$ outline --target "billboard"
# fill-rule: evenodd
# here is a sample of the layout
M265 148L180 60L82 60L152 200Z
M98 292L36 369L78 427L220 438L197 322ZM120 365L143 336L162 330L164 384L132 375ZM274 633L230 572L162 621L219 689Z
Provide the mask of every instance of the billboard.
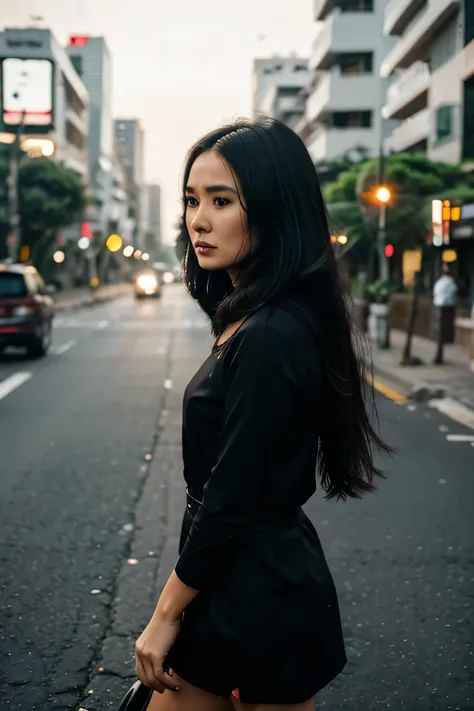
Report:
M23 122L25 126L46 127L51 127L53 123L53 66L51 61L44 59L27 59L7 58L2 61L1 67L2 73L2 122L8 126L16 126L20 124L23 112L24 116Z

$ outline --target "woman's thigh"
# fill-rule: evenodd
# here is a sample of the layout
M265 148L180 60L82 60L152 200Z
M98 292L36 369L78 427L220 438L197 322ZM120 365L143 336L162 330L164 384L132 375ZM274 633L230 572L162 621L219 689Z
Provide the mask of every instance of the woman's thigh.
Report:
M180 688L180 692L166 691L162 694L155 692L149 705L147 711L235 711L230 699L224 698L205 691L187 682L181 678L175 673L173 679Z
M240 701L233 696L232 695L232 700L234 711L314 711L315 707L315 700L312 698L305 702L298 704L287 705L273 704L245 704Z

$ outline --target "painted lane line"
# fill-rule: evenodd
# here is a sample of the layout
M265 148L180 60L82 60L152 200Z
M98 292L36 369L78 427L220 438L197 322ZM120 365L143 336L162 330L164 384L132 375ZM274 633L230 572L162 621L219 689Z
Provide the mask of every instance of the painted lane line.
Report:
M465 442L470 443L468 442L474 443L474 435L454 434L450 434L446 436L446 440L450 442Z
M99 322L98 321L97 328L99 329L103 329L108 327L109 325L109 320L103 320Z
M32 372L18 372L6 379L0 383L0 400L4 398L16 389L22 385L29 380L32 376Z
M449 397L437 400L431 400L429 404L443 414L446 415L453 420L466 427L474 430L474 411L468 408L459 402Z
M52 348L52 353L55 355L61 355L65 353L77 344L76 340L72 340Z

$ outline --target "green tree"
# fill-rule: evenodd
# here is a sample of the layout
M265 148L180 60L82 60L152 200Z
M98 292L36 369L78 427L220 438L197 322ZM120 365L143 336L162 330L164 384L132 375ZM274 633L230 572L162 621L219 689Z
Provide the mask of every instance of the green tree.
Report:
M463 173L459 166L430 161L423 155L402 153L392 155L385 159L385 183L390 186L393 194L393 201L387 208L387 224L386 229L387 241L406 249L423 246L427 232L431 226L431 200L435 197L450 198L455 202L474 198L474 178ZM348 235L350 240L373 241L377 231L379 208L373 198L373 190L378 181L378 162L372 159L354 165L345 172L340 173L336 181L325 186L324 191L329 214Z
M40 267L44 257L54 243L58 230L79 221L82 217L86 203L86 190L81 177L74 171L47 158L28 159L24 157L19 166L19 193L22 245L26 245L30 248L31 260ZM8 205L4 205L9 197L3 193L0 197L0 243L4 241L5 236L8 232ZM0 162L0 183L4 184L9 171L8 162L4 160Z

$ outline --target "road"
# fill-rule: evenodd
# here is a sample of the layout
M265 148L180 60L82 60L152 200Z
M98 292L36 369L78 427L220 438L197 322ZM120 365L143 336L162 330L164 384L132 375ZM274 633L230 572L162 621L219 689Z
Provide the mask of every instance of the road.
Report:
M43 361L31 361L16 354L0 356L0 543L0 708L15 711L37 709L114 709L133 672L133 638L149 611L157 581L172 565L178 518L154 492L167 485L165 476L180 477L179 426L181 389L207 351L210 342L206 322L179 285L168 288L162 301L136 302L128 297L103 306L64 314L57 319L52 353ZM377 493L360 502L328 503L318 494L306 506L321 536L339 592L349 659L345 673L320 695L317 707L330 711L396 709L407 711L472 711L474 707L473 647L474 541L474 448L468 438L472 434L429 408L399 404L377 396L384 436L400 449ZM171 553L159 560L167 538L171 540Z

